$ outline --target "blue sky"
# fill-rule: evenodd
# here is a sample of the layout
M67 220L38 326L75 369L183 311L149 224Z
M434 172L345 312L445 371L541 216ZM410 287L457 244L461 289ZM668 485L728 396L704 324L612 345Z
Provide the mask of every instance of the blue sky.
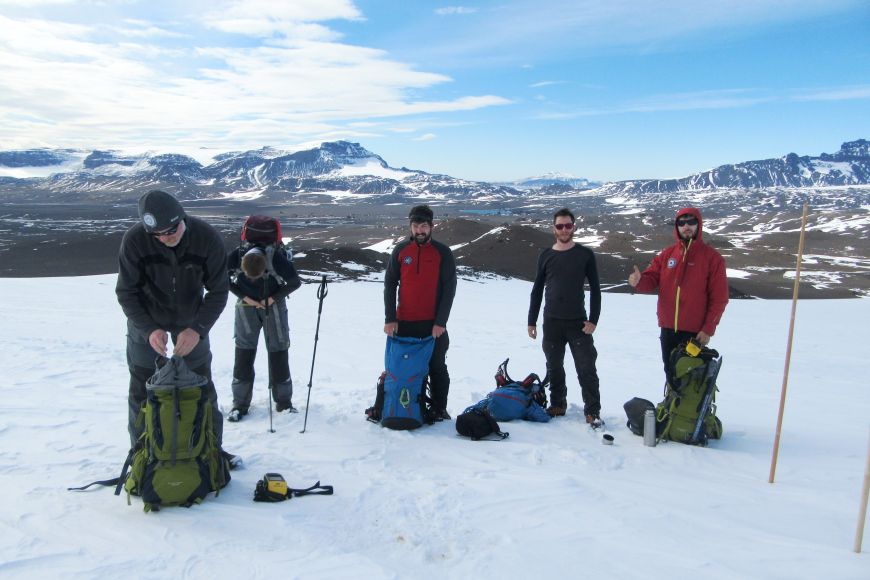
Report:
M870 137L870 3L865 0L551 0L513 0L454 3L400 0L230 0L174 2L123 0L0 0L0 148L51 147L226 151L270 146L294 149L326 140L345 139L359 142L394 165L479 180L508 180L555 171L600 180L680 177L729 162L836 151L843 141Z

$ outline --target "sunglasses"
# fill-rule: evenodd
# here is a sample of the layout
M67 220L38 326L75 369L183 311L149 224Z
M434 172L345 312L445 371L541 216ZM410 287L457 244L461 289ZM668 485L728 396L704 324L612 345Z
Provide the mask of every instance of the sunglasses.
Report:
M150 235L155 237L170 236L175 234L179 228L182 222L180 221L173 226L165 230L158 232L150 232Z
M564 229L569 230L573 229L575 224L571 223L561 223L559 224L554 224L555 229L560 231Z
M681 218L676 220L676 226L681 227L687 225L694 226L698 224L697 218L693 217L689 217L685 218Z

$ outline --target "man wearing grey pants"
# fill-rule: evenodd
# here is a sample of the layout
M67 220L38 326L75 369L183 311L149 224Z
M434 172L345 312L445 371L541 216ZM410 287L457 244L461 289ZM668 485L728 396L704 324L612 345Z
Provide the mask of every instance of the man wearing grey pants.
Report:
M277 412L294 411L292 404L292 380L289 367L289 349L290 343L286 297L301 286L301 282L285 250L272 246L264 248L256 246L230 252L227 261L230 283L230 291L238 297L235 309L234 335L235 339L235 361L232 386L233 396L233 407L228 417L229 422L237 422L248 413L252 398L255 374L254 365L260 331L264 331L273 397Z

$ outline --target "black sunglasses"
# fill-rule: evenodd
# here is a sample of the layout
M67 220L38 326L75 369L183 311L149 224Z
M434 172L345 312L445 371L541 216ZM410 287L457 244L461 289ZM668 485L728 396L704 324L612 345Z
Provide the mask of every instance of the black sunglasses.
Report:
M150 235L155 237L168 236L175 234L179 228L182 222L180 221L173 226L165 230L157 232L150 232Z
M572 223L561 223L559 224L554 224L554 228L558 230L568 229L569 230L574 228L574 224Z
M681 227L687 225L694 226L698 224L698 220L694 217L687 217L683 218L676 219L676 226Z

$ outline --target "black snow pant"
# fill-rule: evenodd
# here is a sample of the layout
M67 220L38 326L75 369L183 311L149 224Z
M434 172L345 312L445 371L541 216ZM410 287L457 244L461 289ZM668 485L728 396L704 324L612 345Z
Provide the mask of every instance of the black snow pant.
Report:
M661 328L660 339L662 358L666 381L670 382L670 359L672 351L681 343L688 341L696 336L698 332L681 331L677 331L667 328Z
M585 334L582 329L585 321L580 319L559 319L544 317L542 345L546 360L550 383L551 405L558 407L567 407L567 397L566 374L564 368L565 346L569 346L581 388L581 393L584 404L584 415L599 415L601 406L600 401L599 380L596 367L597 354L592 335Z
M429 365L429 378L433 410L436 412L441 411L446 411L450 384L450 379L446 363L446 354L449 347L449 336L447 330L435 340L434 348ZM398 321L397 336L423 338L431 336L435 321Z

